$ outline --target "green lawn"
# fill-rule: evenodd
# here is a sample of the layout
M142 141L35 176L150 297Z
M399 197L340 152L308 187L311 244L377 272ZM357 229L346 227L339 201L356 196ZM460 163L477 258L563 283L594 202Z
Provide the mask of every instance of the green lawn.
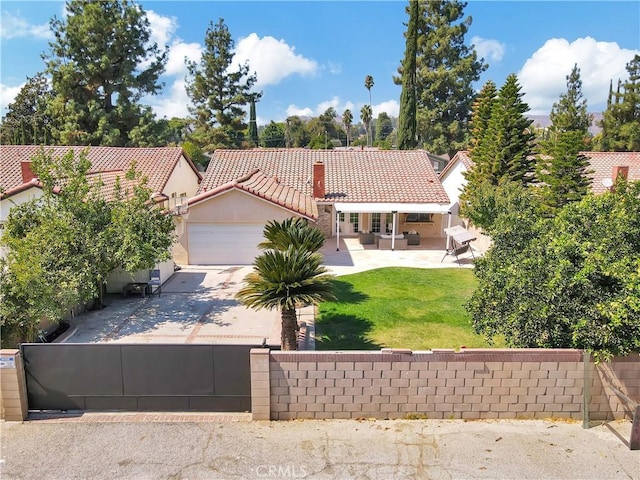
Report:
M378 349L383 347L425 350L436 348L485 347L489 346L482 337L473 332L469 316L463 305L470 297L476 285L472 270L459 268L441 269L425 269L394 267L373 270L337 278L334 282L337 302L324 302L320 305L316 328L317 350Z

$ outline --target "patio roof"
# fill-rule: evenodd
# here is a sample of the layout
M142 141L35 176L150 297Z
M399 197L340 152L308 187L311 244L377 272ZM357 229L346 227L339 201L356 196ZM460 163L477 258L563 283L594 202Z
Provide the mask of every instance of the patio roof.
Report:
M449 212L450 204L428 203L352 203L336 202L334 205L336 211L348 213L389 213L393 212L404 213L440 213L445 214Z

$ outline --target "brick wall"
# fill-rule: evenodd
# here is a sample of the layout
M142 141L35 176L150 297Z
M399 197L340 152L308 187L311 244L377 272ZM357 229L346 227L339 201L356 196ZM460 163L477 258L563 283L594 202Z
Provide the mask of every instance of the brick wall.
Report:
M590 380L589 396L591 400L589 407L589 419L594 420L606 420L622 418L632 418L633 412L633 404L628 401L629 397L635 403L640 403L640 355L636 354L626 357L618 357L609 362L596 365L592 364L590 370Z
M582 352L578 350L479 350L419 352L384 349L378 352L269 352L269 397L258 400L266 412L268 406L271 419L278 420L305 418L403 418L413 416L439 419L534 418L582 418L583 386L585 371ZM619 418L625 415L626 409L614 402L613 407L597 367L589 364L593 400L590 412L598 413L598 417ZM636 356L622 367L616 366L616 372L631 377L639 372L640 363ZM636 390L627 393L637 394L637 374L631 382Z

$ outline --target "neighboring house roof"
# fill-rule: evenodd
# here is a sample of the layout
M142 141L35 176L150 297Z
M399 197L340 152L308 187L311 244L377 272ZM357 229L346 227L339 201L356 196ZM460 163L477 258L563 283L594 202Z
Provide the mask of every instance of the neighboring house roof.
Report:
M90 175L99 175L105 183L113 184L115 177L120 177L124 182L124 176L134 161L136 165L136 170L146 176L148 181L148 187L155 192L162 192L168 181L178 161L183 155L199 179L203 178L193 163L183 151L181 147L166 147L144 148L85 146L50 146L16 145L0 145L0 186L6 191L10 191L24 184L21 166L22 162L28 162L44 148L45 152L58 156L62 156L72 149L76 155L88 148L87 156L91 163Z
M444 169L440 172L439 177L442 178L458 163L461 162L464 166L466 170L472 169L473 162L470 157L468 151L458 151L454 156L447 164Z
M267 176L276 177L281 184L288 185L308 196L313 196L312 174L314 162L322 161L325 169L325 196L315 200L331 202L335 201L352 203L375 202L414 203L449 203L448 197L435 173L428 153L420 150L408 151L386 150L320 150L298 149L254 149L250 150L215 150L198 193L203 193L242 177L258 169Z
M193 206L208 199L234 189L243 191L274 204L282 207L313 220L318 219L318 209L316 201L310 196L303 193L290 186L283 184L278 178L267 176L259 170L254 170L247 175L234 181L228 182L213 189L201 193L189 200L189 206Z
M608 189L602 182L603 179L612 179L614 167L629 167L627 180L632 181L640 181L640 152L580 152L589 158L590 167L593 172L590 176L593 179L591 187L592 191L597 194L606 192Z
M9 189L0 191L0 200L2 200L18 194L32 188L36 188L41 189L43 185L35 178Z

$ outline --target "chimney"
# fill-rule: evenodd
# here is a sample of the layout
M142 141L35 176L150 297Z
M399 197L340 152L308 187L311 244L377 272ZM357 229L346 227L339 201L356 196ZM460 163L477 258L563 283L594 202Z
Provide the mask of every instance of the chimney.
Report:
M614 183L618 180L619 177L625 179L625 181L628 177L628 173L629 167L627 166L614 166L613 168L612 179Z
M31 168L31 161L21 161L21 167L22 179L23 183L27 183L29 182L36 177Z
M313 164L313 198L325 198L325 167L323 161L318 161Z

